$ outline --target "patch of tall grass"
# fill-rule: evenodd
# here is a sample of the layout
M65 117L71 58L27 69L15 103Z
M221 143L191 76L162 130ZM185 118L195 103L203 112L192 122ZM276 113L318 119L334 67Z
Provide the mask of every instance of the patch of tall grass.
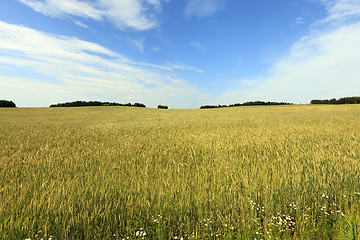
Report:
M211 239L359 239L360 222L360 106L356 105L346 106L280 106L193 110L165 110L122 107L0 109L0 239Z

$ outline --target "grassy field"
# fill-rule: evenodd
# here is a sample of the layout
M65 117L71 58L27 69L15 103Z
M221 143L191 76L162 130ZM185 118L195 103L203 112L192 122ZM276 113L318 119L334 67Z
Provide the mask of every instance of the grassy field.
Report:
M360 229L360 105L316 106L300 106L246 107L198 110L166 110L120 107L0 109L0 239L194 239L359 239Z

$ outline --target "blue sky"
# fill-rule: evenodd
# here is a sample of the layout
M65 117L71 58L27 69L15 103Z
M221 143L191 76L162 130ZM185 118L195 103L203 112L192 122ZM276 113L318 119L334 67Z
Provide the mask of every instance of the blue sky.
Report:
M158 104L167 105L171 108L196 108L206 104L230 104L255 100L309 103L311 99L339 97L360 95L360 0L174 0L1 0L0 8L0 99L12 100L19 106L48 106L53 103L83 100L113 101L123 103L140 102L155 108Z

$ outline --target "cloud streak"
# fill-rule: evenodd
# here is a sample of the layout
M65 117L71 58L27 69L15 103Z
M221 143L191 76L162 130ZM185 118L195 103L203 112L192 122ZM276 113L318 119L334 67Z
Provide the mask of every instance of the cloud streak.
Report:
M92 100L97 99L107 101L116 101L123 102L127 100L140 101L155 106L161 99L169 101L174 97L185 98L195 93L195 89L184 80L178 79L175 83L173 80L175 73L173 72L176 68L168 66L159 66L133 61L97 44L77 39L77 38L53 35L20 26L13 25L0 21L0 69L0 80L1 86L0 95L14 100L21 106L44 106L52 103L75 100ZM24 72L31 72L36 73L34 77L24 76Z
M209 16L215 13L220 10L224 7L224 2L221 0L189 0L185 8L184 13L185 17L190 17L194 16L199 18Z
M196 67L190 66L189 66L182 64L168 63L167 66L171 69L177 69L181 70L194 71L200 73L204 73L204 71Z
M134 48L138 50L142 53L144 52L144 48L145 38L131 39L133 38L127 38L126 41L132 48Z
M358 17L360 17L360 1L358 0L321 0L326 7L328 12L328 16L327 17L323 22L328 23L328 22L337 23L342 23L347 20L351 18Z
M206 46L198 42L191 42L190 45L194 47L200 51L202 52L206 52L207 50Z
M108 21L115 25L118 28L122 30L129 28L141 31L150 29L157 26L155 15L161 10L161 0L102 0L90 1L68 0L17 0L36 11L45 15L58 18L75 17L90 19L97 21Z

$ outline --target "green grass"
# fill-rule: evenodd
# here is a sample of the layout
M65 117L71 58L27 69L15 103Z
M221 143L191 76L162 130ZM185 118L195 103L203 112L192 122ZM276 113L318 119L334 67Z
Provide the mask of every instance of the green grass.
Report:
M296 106L246 107L199 110L166 110L120 107L0 109L0 239L127 239L236 239L359 239L360 221L360 105L324 106Z

